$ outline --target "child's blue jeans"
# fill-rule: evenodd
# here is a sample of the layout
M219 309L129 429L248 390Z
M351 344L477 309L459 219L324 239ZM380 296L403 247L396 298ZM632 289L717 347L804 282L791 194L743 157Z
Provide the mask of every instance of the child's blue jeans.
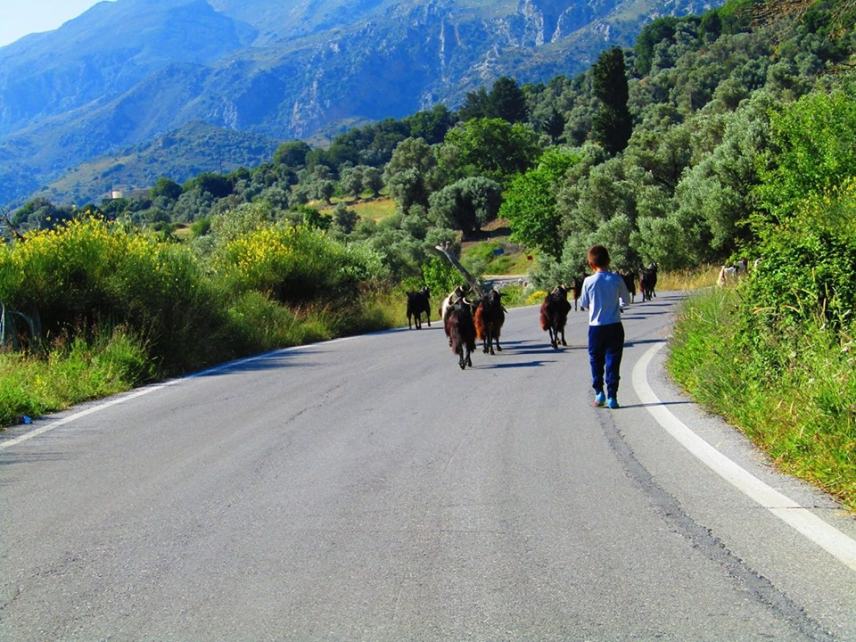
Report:
M623 352L624 338L624 330L621 322L612 324L596 326L589 326L589 352L592 377L592 386L596 393L603 392L604 382L606 383L608 397L616 399L619 382L619 370Z

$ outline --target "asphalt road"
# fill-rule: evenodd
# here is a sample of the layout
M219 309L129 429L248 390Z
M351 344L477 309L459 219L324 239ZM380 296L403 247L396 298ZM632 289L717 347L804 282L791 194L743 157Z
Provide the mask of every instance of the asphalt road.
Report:
M625 406L616 412L591 407L583 312L571 315L567 348L553 352L538 325L536 308L512 310L507 321L501 355L474 354L474 368L461 372L440 328L388 332L285 351L123 398L112 406L87 405L25 428L51 430L16 444L25 427L0 435L0 640L533 640L856 640L856 572L706 467L662 428L638 397L630 376L639 359L667 336L677 295L665 294L626 313L627 341L619 399ZM854 539L856 523L825 495L776 472L738 433L698 409L664 379L661 349L642 373L668 410L724 455ZM50 422L92 411L56 427Z

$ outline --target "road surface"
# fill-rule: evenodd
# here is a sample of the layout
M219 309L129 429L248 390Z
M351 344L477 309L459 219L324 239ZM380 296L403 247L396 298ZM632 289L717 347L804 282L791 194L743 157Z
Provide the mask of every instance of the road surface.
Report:
M503 335L505 351L493 357L476 352L473 369L461 372L437 323L420 331L398 330L279 352L64 413L0 435L0 640L585 640L856 640L856 569L784 520L790 515L809 514L852 543L856 525L832 500L806 485L779 474L738 433L698 409L664 379L660 346L670 330L676 295L667 293L648 303L634 305L625 315L627 345L617 412L591 407L584 314L571 312L567 348L554 352L539 328L536 308L511 310ZM663 409L734 464L803 507L763 506L700 460L652 415Z

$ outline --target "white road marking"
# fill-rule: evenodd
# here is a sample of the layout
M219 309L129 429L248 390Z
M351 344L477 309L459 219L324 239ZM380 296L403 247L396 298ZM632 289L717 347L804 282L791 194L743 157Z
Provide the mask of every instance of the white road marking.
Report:
M856 572L856 541L818 517L810 511L768 485L728 458L699 436L665 407L648 383L647 368L654 356L666 344L662 343L651 347L637 362L632 371L632 384L638 396L647 409L662 427L692 454L720 476L767 510L835 557Z
M6 450L14 446L56 429L62 426L113 406L119 405L160 390L169 387L197 378L229 370L238 366L272 357L283 353L302 350L309 348L352 340L359 335L330 340L325 342L309 344L280 349L227 363L182 377L146 387L88 408L42 426L15 438L0 443L0 451Z

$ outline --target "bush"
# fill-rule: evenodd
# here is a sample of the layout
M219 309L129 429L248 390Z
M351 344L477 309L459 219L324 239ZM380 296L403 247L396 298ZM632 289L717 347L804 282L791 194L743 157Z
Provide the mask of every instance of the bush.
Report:
M272 225L255 230L226 244L214 259L214 266L236 292L259 291L281 302L304 303L316 299L350 298L355 294L358 283L382 277L383 273L379 255L364 246L358 245L347 246L332 240L319 231L300 226Z
M127 231L121 226L96 219L73 220L53 230L29 233L24 241L5 247L0 253L0 301L40 319L45 338L49 340L68 335L92 337L97 328L124 325L146 342L153 357L168 371L187 369L232 354L209 350L212 342L199 338L203 328L207 339L216 338L225 332L226 317L220 294L206 279L192 252L183 246L161 242L150 236Z
M833 329L842 330L854 324L856 311L856 178L851 178L827 194L810 196L796 207L796 212L781 225L759 227L760 243L758 249L761 258L757 271L744 287L748 304L744 310L745 334L749 337L758 337L770 332L785 331L819 317Z

